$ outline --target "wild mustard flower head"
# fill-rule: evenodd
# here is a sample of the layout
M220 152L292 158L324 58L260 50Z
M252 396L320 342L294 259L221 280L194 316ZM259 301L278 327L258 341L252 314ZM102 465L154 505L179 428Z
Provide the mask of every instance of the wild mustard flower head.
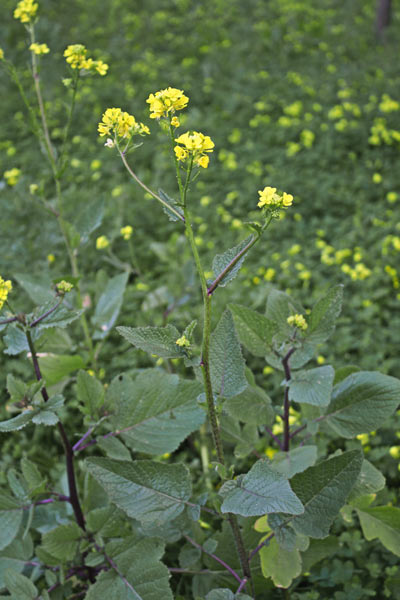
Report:
M108 239L105 235L98 237L96 241L96 249L98 250L102 250L108 247L110 243Z
M124 240L128 241L131 237L133 232L133 230L132 226L128 225L129 226L122 227L120 230L121 235L123 236Z
M4 52L2 48L0 48L0 60L4 60Z
M181 347L188 347L190 346L190 342L186 337L184 334L183 336L182 336L176 340L175 344Z
M178 145L174 147L175 154L178 161L184 161L188 156L192 156L194 160L194 163L203 168L207 168L209 163L209 158L206 153L214 152L213 151L215 145L210 137L198 132L192 131L194 132L187 132L175 139Z
M13 168L4 172L4 178L9 186L13 186L17 184L21 175L21 170L17 168Z
M12 289L12 284L10 280L5 281L0 275L0 311L7 299L9 293Z
M36 43L32 43L29 47L29 51L30 50L36 55L42 55L46 54L50 52L50 50L47 45L48 44L43 43L43 44Z
M147 126L142 123L138 123L133 115L123 111L119 108L109 108L103 113L102 120L98 125L98 130L101 137L107 135L113 134L117 137L121 138L130 139L134 134L145 135L150 133L150 132ZM109 138L106 144L109 147L113 147L113 140ZM109 144L109 139L112 141Z
M14 11L14 18L18 20L22 23L31 23L36 16L38 5L34 0L21 0Z
M293 196L285 192L282 195L278 194L276 188L268 186L262 190L258 191L259 197L258 207L262 208L273 216L278 217L281 209L285 209L291 206L293 201Z
M287 322L290 326L294 326L303 331L307 329L308 325L303 315L297 314L290 316L287 318Z
M106 75L108 68L109 68L107 64L100 60L95 60L87 57L87 50L85 46L81 44L74 44L68 46L64 52L64 57L66 58L66 62L70 65L72 69L82 69L93 72L96 71L102 76Z
M150 95L146 101L150 106L150 118L159 118L168 116L170 114L174 114L176 110L181 110L187 106L189 98L185 96L183 91L175 88L170 87Z
M59 294L63 295L66 293L70 292L73 288L74 287L73 284L64 280L60 281L62 282L57 283L56 287Z

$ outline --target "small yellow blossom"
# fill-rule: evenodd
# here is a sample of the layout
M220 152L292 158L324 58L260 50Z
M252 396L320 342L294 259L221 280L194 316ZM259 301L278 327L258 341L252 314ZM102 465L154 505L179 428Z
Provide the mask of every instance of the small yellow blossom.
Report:
M121 235L123 236L124 240L128 241L131 237L133 232L133 228L129 225L126 226L121 228L120 231Z
M32 0L21 0L14 11L14 18L20 20L21 23L28 23L32 22L36 15L38 7L38 4Z
M52 254L48 254L47 256L47 260L49 264L51 264L55 262L55 256Z
M178 161L183 161L187 158L188 154L187 150L186 150L180 146L175 146L174 150L176 157Z
M173 114L175 111L184 109L188 105L189 98L185 96L183 91L175 88L170 87L159 91L154 94L150 94L146 101L150 106L150 118L157 118L166 117L169 113Z
M17 184L21 175L21 170L17 168L13 168L4 172L4 177L6 181L9 186L13 186Z
M179 117L174 116L171 120L171 125L176 128L180 126L180 122L178 118Z
M176 340L175 344L181 347L188 347L190 346L190 342L186 337L184 334L183 336L182 336Z
M37 43L33 43L29 46L29 50L30 50L36 55L41 55L49 53L50 51L49 47L44 43L41 44Z
M214 143L209 136L207 136L199 132L194 131L192 132L186 132L174 140L182 146L177 145L174 149L176 157L180 161L185 160L189 155L193 157L195 164L203 168L207 168L209 163L209 158L206 153L213 152L214 147Z
M12 284L10 280L5 281L0 275L0 311L7 299L9 293L12 289Z
M266 210L269 210L274 217L278 217L281 209L287 208L291 206L293 201L293 196L284 192L283 195L279 195L274 187L267 186L262 190L258 190L259 197L258 208L264 208L264 206Z
M74 287L73 284L64 280L60 281L62 282L57 283L56 288L57 286L57 291L62 294L64 294L70 292L73 288Z
M137 134L141 135L150 133L148 127L142 123L138 123L133 115L123 111L119 108L109 108L102 114L102 120L98 125L98 131L101 137L107 135L114 133L117 137L129 139L134 135ZM113 147L113 141L110 137L105 144L108 147Z
M372 177L372 179L373 183L378 184L382 182L382 175L378 173L374 173Z
M102 250L108 247L110 243L108 239L105 235L98 237L96 241L96 249L98 250Z
M205 155L203 155L198 158L196 162L198 166L202 167L203 168L207 168L209 164L209 157Z
M392 191L387 193L386 198L389 203L393 203L396 202L397 198L398 198L398 194L395 192Z
M4 60L4 52L2 48L0 48L0 60Z
M106 75L107 71L108 71L109 65L100 60L96 60L98 61L94 61L94 69L102 76Z
M304 331L305 330L307 329L308 325L303 315L297 314L290 316L287 318L287 322L290 326L294 326Z
M107 64L100 60L94 60L91 58L87 58L87 50L85 46L81 44L74 44L68 46L64 52L64 57L66 58L66 62L70 65L72 69L84 69L88 71L97 71L101 76L105 76L109 68Z

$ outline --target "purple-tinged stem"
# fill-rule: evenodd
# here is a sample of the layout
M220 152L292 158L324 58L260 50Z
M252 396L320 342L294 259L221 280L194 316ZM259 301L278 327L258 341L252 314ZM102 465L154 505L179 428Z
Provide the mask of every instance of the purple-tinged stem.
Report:
M272 533L251 552L249 557L249 561L251 561L254 556L261 550L263 546L267 544L275 535L275 533Z
M96 549L103 554L103 555L107 561L110 565L115 571L122 580L129 590L132 591L137 597L137 592L119 570L115 562L106 554L105 550L96 544L95 545Z
M239 594L245 586L248 581L249 580L245 577L244 577L237 590L235 595Z
M60 297L60 298L56 305L55 305L45 313L39 317L28 326L32 328L36 326L43 320L48 316L54 312L60 305L62 303L63 297Z
M14 322L18 320L18 317L13 317L0 321L0 325L5 325Z
M289 388L286 384L285 390L284 403L284 415L283 419L284 423L284 430L283 451L288 452L290 447L290 434L289 415L290 409L289 392ZM282 364L284 369L285 374L286 382L289 382L291 378L291 373L289 364L289 360L292 355L297 349L293 347L290 349L282 360Z
M230 566L217 556L214 554L205 550L204 547L199 544L194 540L188 536L184 535L185 539L195 547L199 549L206 554L210 556L220 564L240 583L242 583L242 580L235 570L230 567Z
M272 431L268 426L265 426L265 429L267 432L274 440L277 444L279 446L280 450L283 450L283 446L281 441L280 440Z
M77 451L82 443L90 436L94 429L94 427L91 427L83 436L72 448L73 452Z

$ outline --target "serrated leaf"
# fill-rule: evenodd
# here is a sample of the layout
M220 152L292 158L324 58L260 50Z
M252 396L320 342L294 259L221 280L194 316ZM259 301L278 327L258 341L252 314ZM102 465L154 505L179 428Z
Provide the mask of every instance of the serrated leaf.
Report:
M25 410L17 416L5 421L0 422L0 432L9 432L19 430L21 429L30 423L35 415L39 412L37 408Z
M139 374L134 381L128 375L122 375L114 379L107 392L107 401L111 406L114 413L112 422L114 430L120 430L124 441L134 451L152 454L163 454L167 452L173 452L186 437L201 426L205 419L205 413L197 403L197 398L203 388L199 382L181 379L177 376L153 369L148 369Z
M51 288L52 283L50 277L42 273L29 274L27 273L16 273L14 276L20 286L24 289L35 304L44 304L52 300L54 301L54 293Z
M175 222L179 220L184 220L184 214L182 208L178 205L176 201L170 197L160 188L158 192L159 197L163 200L163 210L167 215L170 221Z
M363 458L360 450L352 450L319 463L315 466L310 467L302 473L296 474L291 480L291 485L293 490L304 505L305 510L303 514L296 517L292 520L292 525L298 533L317 538L323 538L327 536L332 523L334 519L343 505L359 474Z
M0 492L0 550L2 550L8 546L14 539L17 536L23 515L23 511L19 502L14 498Z
M39 357L39 361L42 374L49 388L74 372L85 367L85 360L79 355L60 355L46 352L44 356Z
M107 556L111 557L114 564L110 570L103 572L98 576L95 584L91 586L84 600L98 600L102 598L109 600L173 600L173 596L168 583L169 577L168 569L160 560L164 552L164 544L159 540L146 538L138 541L132 536L122 541L110 542L106 547Z
M10 569L15 572L18 573L22 572L27 562L33 556L33 544L30 535L26 535L25 539L16 539L7 545L5 549L0 552L0 589L5 587L4 577L7 570Z
M117 328L118 333L124 337L130 343L136 347L149 353L165 358L180 358L186 356L186 352L175 342L181 337L179 332L172 324L165 327L142 327L134 328L121 326Z
M61 561L66 562L73 559L78 549L79 542L84 533L80 527L75 523L70 523L65 525L61 525L44 534L42 537L42 548L54 557L59 559Z
M188 470L183 464L176 464L172 465L150 461L123 462L105 458L89 458L86 462L88 471L100 484L105 490L110 500L127 513L131 517L145 523L151 522L161 524L180 515L189 499L191 492L191 485Z
M11 374L7 374L7 390L10 396L11 402L17 402L21 401L25 397L27 390L27 385L22 380L18 379Z
M257 426L253 424L248 424L242 427L237 420L227 415L223 415L220 420L221 435L223 440L236 445L235 446L234 453L237 458L242 458L250 454L254 450L259 438ZM219 465L219 471L223 465ZM222 477L225 478L226 474Z
M334 371L332 367L328 365L308 370L296 371L292 373L291 378L287 383L289 390L289 400L292 402L305 403L317 406L323 407L328 405L330 401L333 387Z
M292 551L287 551L280 547L276 539L272 538L269 544L262 547L260 551L260 558L263 575L267 578L271 577L276 587L288 588L295 577L301 575L301 557L300 552L296 549Z
M390 551L400 557L400 508L391 506L381 506L379 507L368 508L361 510L357 508L357 513L359 517L364 536L368 541L376 538Z
M234 594L230 589L226 588L217 588L209 592L206 596L206 600L251 600L251 597L246 594L238 593L240 594Z
M62 305L39 322L33 329L37 330L41 330L54 327L61 328L65 328L80 317L84 311L84 309L78 310L72 310ZM37 308L34 312L29 315L29 323L33 322L55 306L56 302L54 299Z
M14 571L9 568L5 573L4 577L4 581L8 592L14 595L14 598L20 600L35 600L38 594L38 590L31 580L26 577L20 573Z
M400 380L377 372L361 371L350 375L336 386L334 388L331 402L326 411L327 418L323 421L337 433L343 437L350 439L362 433L367 433L380 427L393 414L400 402Z
M94 335L94 339L104 339L112 328L117 318L121 308L124 294L129 275L128 271L115 276L109 280L103 293L102 293L96 306L94 315L92 319L93 324L98 328Z
M214 394L227 398L232 397L243 391L248 386L245 374L245 362L242 355L240 345L234 327L232 315L227 309L223 314L216 328L211 336L210 347L210 362L211 380Z
M103 438L99 438L97 444L105 453L107 457L118 460L131 460L131 455L128 449L117 437L111 437Z
M277 472L289 479L293 477L297 473L304 471L315 464L317 457L317 447L310 445L296 448L287 452L278 452L274 454L272 462L270 466Z
M99 417L99 410L104 402L104 390L103 386L97 378L91 375L87 371L80 370L77 377L77 396L79 401L83 406L81 411L90 416L95 420Z
M287 479L272 469L266 460L262 459L255 463L249 472L245 475L225 483L219 491L224 500L221 509L222 513L230 512L244 516L257 516L277 512L283 512L297 516L305 511L299 499L292 490Z
M305 335L308 341L314 344L319 344L327 340L334 331L336 321L341 311L343 296L343 285L338 285L331 288L326 295L317 302L313 308L308 318L308 327Z
M381 472L371 463L368 460L364 459L362 465L360 473L351 492L347 501L351 504L355 499L368 494L374 494L384 488L385 484L385 478Z
M277 331L277 327L275 323L263 315L244 306L239 304L229 304L228 307L232 313L237 333L242 344L255 356L264 357L268 352L272 352L272 340L274 335Z
M13 324L8 326L7 332L3 339L6 346L4 353L10 355L16 355L22 352L29 352L29 346L26 337L25 333L15 325ZM34 329L31 333L32 337L32 341L35 342L39 339L43 332L39 330Z
M255 239L253 235L250 235L236 246L227 250L222 254L217 254L214 258L212 265L212 269L214 273L214 279L218 278L230 265L234 265L226 274L219 282L219 287L224 287L236 277L244 261L247 254L247 251L240 255L250 243Z
M112 504L108 506L99 508L90 511L87 515L87 520L86 524L89 531L100 534L104 538L124 537L126 534L126 517L124 512L115 508Z
M249 385L244 391L234 397L227 399L224 404L224 408L232 417L245 423L256 425L270 424L274 419L274 412L272 407L271 400L262 388Z
M30 489L30 490L34 490L40 487L44 481L44 479L40 472L35 463L34 463L25 457L21 461L21 467L22 473Z
M57 424L59 420L58 416L57 416L54 412L45 410L41 410L41 411L33 416L32 421L33 423L38 425L53 426Z

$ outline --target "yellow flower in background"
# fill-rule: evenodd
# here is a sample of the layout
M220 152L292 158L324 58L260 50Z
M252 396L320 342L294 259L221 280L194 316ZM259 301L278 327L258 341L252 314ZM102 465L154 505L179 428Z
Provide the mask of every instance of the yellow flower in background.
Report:
M0 309L2 308L7 299L9 293L12 289L12 284L10 280L5 281L0 275Z
M181 347L186 347L190 346L190 342L186 337L184 334L183 336L176 340L175 344Z
M72 69L84 69L88 71L97 71L102 76L106 75L109 67L107 64L100 60L94 60L91 58L87 58L87 50L85 46L81 44L74 44L68 46L64 52L64 57L66 58L66 62L70 65Z
M17 168L13 168L4 172L4 178L9 186L13 186L17 184L21 175L21 170Z
M48 254L47 256L47 260L49 264L51 264L55 262L55 256L52 254Z
M215 145L211 138L199 132L194 131L192 132L186 132L175 139L176 144L181 144L181 146L177 145L174 149L176 156L179 161L183 161L190 155L192 156L195 164L203 168L207 168L209 164L209 158L206 153L214 152L213 151Z
M2 48L0 48L0 60L4 60L4 52Z
M305 330L307 329L308 325L303 315L297 314L296 314L287 318L287 322L290 326L294 326L304 331Z
M129 139L135 134L144 135L144 134L148 135L150 132L147 126L142 123L138 123L133 115L123 111L119 108L109 108L102 114L102 120L98 125L98 131L101 137L106 135L110 135L113 133L119 137ZM108 139L106 145L109 147L113 147L113 142L109 143Z
M50 50L47 45L48 44L43 43L43 44L36 43L32 43L29 47L29 51L30 50L36 55L42 55L46 54L50 52Z
M29 23L35 18L38 8L38 4L32 0L21 0L14 11L14 18L20 20L21 23Z
M129 225L128 226L122 227L120 230L121 235L123 236L124 240L128 241L131 237L133 232L133 228Z
M96 60L98 61L94 61L94 69L102 76L106 75L107 71L108 71L109 65L100 60Z
M146 101L150 106L150 118L157 118L166 117L169 113L173 113L178 110L181 110L187 106L189 98L185 96L183 91L175 88L170 87L150 95Z
M98 250L102 250L108 247L110 243L108 239L105 235L98 237L96 241L96 249Z

